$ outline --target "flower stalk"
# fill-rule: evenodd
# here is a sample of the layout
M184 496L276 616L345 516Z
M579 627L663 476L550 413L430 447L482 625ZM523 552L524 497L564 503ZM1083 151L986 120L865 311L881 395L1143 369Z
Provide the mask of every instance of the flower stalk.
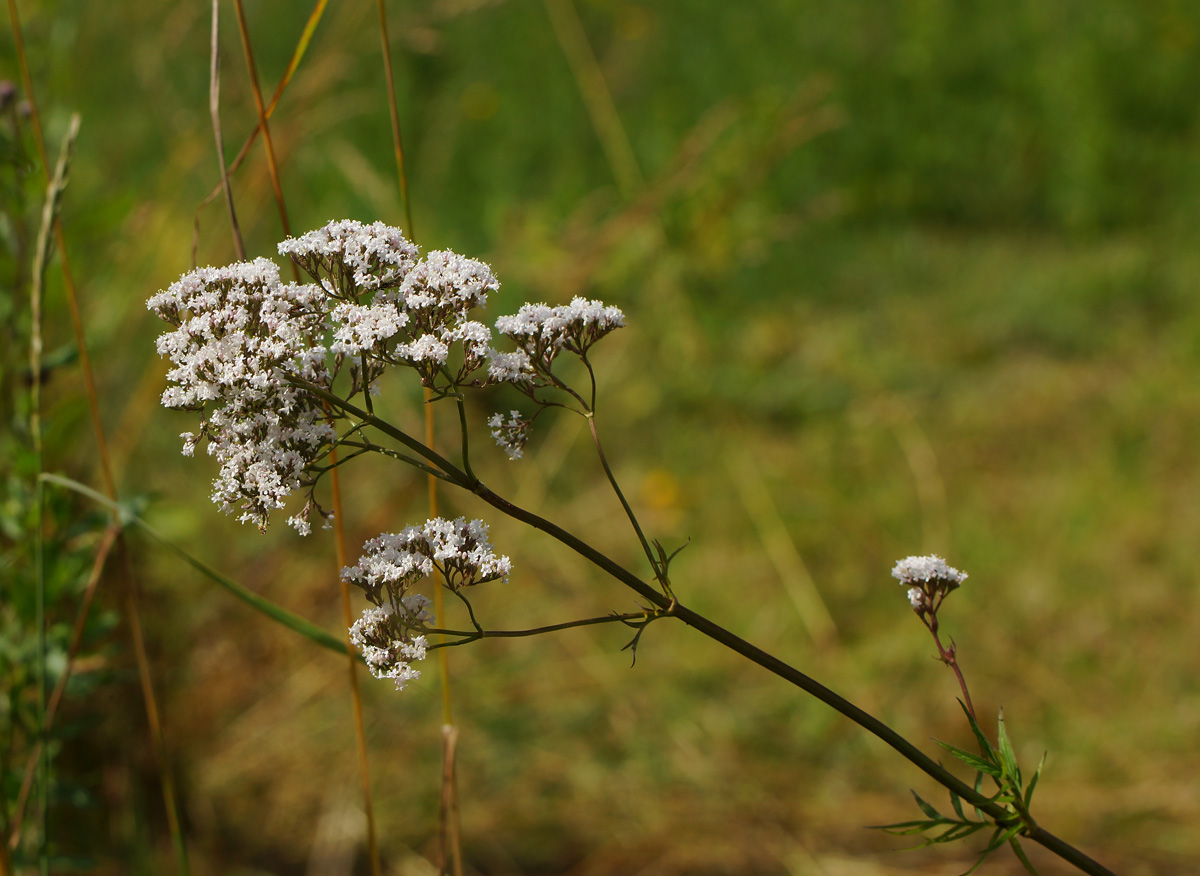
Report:
M492 347L493 331L470 316L499 285L486 264L448 252L421 254L398 229L343 220L279 245L314 280L310 285L284 284L268 260L191 272L148 304L176 330L160 338L159 349L174 365L163 404L202 413L200 433L184 433L186 455L203 439L222 465L212 499L261 528L292 491L307 495L305 511L289 520L303 535L319 477L347 460L375 452L460 488L495 510L549 535L638 595L644 609L523 630L487 630L476 616L468 594L473 587L509 580L512 562L493 551L485 521L434 519L368 540L357 564L342 569L342 579L361 590L370 604L349 631L372 673L402 688L421 673L416 666L430 651L488 638L517 638L616 621L634 628L633 649L651 622L670 616L816 698L871 733L948 790L958 816L962 800L973 806L981 821L946 819L918 798L928 820L957 836L994 824L993 844L1009 842L1023 861L1017 836L1040 843L1084 872L1100 876L1110 871L1040 827L1027 811L1037 774L1026 790L1002 724L995 748L979 729L954 642L941 644L936 611L966 577L937 557L909 557L892 571L908 589L911 604L935 640L939 657L958 677L967 717L981 744L981 756L950 749L995 779L1000 791L990 796L956 777L889 726L807 675L678 601L667 573L673 555L647 538L608 461L595 423L596 381L588 352L596 342L625 324L620 309L578 297L565 305L528 304L495 322L495 331L513 347L506 353ZM567 408L585 417L604 473L648 561L652 575L649 581L555 523L515 504L486 486L472 467L464 393L504 384L519 392L537 412L495 415L488 424L509 458L520 458L535 418L549 408ZM379 416L370 400L384 374L411 368L426 391L427 404L453 398L460 428L459 459L454 462ZM430 624L429 599L417 589L431 579L464 603L472 629L456 630ZM580 359L591 387L579 393L554 370L563 354ZM355 450L336 462L329 452L340 445ZM362 392L363 408L351 400Z

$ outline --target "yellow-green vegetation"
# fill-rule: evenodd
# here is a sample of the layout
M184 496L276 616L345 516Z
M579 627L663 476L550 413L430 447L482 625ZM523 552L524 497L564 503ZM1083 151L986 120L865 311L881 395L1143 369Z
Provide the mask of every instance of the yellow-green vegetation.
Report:
M1122 874L1193 874L1200 859L1200 594L1200 297L1200 108L1200 7L1180 2L630 3L614 0L532 3L431 0L388 10L416 240L485 259L503 284L490 315L582 294L621 306L629 325L596 350L599 426L616 473L650 536L683 550L671 567L679 599L816 677L939 756L931 737L971 747L954 684L889 571L900 556L937 552L971 576L940 613L986 730L1002 710L1027 773L1049 751L1033 812L1041 823ZM647 629L631 668L624 627L594 627L450 650L464 847L469 873L962 873L982 842L900 854L911 842L862 828L915 817L908 789L941 806L939 788L847 720L669 619ZM219 179L208 112L209 9L203 3L16 3L52 156L76 110L83 120L61 211L120 491L165 535L251 590L341 634L337 565L328 533L301 539L279 521L263 535L219 514L207 498L214 461L180 457L178 436L194 419L158 407L164 372L145 300L189 269L196 211L201 265L235 259L221 199L198 209ZM133 535L131 547L193 873L236 874L367 871L345 661L257 614L149 540ZM49 812L61 855L98 873L167 873L174 863L116 578L101 581L95 619L64 706L55 764L64 786ZM373 4L331 4L271 122L285 196L296 233L345 217L403 225ZM2 669L9 683L29 661L18 618L26 616L33 464L24 445L27 311L15 216L40 216L42 191L25 120L23 156L5 127L3 335ZM403 692L366 677L365 713L381 851L392 873L428 873L437 831L442 709L434 663ZM488 446L483 424L504 399L475 407L477 473L494 488L651 576L577 417L541 417L522 461ZM491 539L515 564L511 582L482 587L471 604L489 628L520 628L638 608L634 596L537 532L493 515ZM45 306L44 466L98 487L102 482L59 274L50 266ZM351 558L366 538L426 518L425 479L374 458L342 470ZM104 515L49 487L52 644L66 641ZM231 181L249 256L272 255L282 235L260 143ZM246 8L261 81L273 92L311 10L275 0ZM257 121L232 11L222 14L222 123L230 159ZM606 115L575 44L554 26L564 7L577 11L617 114ZM11 800L28 757L15 701L4 707L4 793ZM424 430L417 389L386 383L378 406L415 435ZM485 505L445 491L443 515L487 516ZM0 78L19 81L11 30L0 31ZM995 855L982 872L1021 872L1012 857ZM1069 870L1033 847L1042 874Z

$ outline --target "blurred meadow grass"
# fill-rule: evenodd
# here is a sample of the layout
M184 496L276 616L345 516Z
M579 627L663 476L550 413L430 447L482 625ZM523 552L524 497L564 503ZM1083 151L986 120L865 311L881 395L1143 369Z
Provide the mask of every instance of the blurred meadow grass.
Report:
M1200 543L1200 298L1199 4L1185 2L805 4L575 1L644 182L616 175L543 3L444 1L396 5L390 23L417 241L486 259L503 282L491 314L583 293L623 307L631 326L598 349L601 434L650 535L685 549L674 568L680 599L832 686L910 737L967 742L952 683L887 572L897 557L936 550L972 576L942 615L988 724L1002 705L1024 762L1050 751L1036 817L1121 873L1193 873L1200 858L1200 650L1195 546ZM579 629L536 640L488 641L451 652L466 857L476 873L961 873L973 847L898 854L905 842L860 827L911 817L908 787L939 800L930 783L839 717L681 627L655 624L631 668L620 629ZM50 143L77 109L84 121L63 215L123 495L148 496L151 522L241 583L336 631L341 621L330 539L239 527L208 504L209 461L180 458L177 435L191 424L156 405L164 380L145 299L189 268L193 213L218 178L207 111L209 18L205 4L75 2L19 4ZM146 542L135 545L156 674L196 873L331 873L362 844L344 663L256 616ZM271 123L293 227L299 232L342 217L401 224L373 5L332 4ZM99 800L75 841L108 873L169 871L153 768L134 681L100 701L82 692L66 708L93 728L65 756ZM403 695L366 680L367 723L381 843L392 873L422 873L436 833L441 715L433 667ZM493 486L638 568L638 553L576 421L540 419L525 461L481 451L480 475ZM480 590L474 605L489 627L510 628L635 608L630 596L536 534L493 518L493 540L517 567L512 582ZM349 469L345 475L349 544L424 517L425 484L404 470ZM47 465L94 482L98 472L77 373L65 370L48 386ZM309 10L262 1L246 7L264 92L279 80ZM281 234L259 145L233 183L248 253L271 254ZM231 13L223 21L222 122L230 156L257 120ZM200 213L199 264L232 261L227 219L218 202ZM72 344L59 285L52 277L47 299L47 351ZM420 429L418 395L399 385L380 402L400 422ZM1 75L16 80L10 32L2 31ZM479 515L483 508L445 493L446 512ZM1033 850L1043 873L1067 872ZM58 809L60 834L79 813ZM998 856L984 872L1011 872Z

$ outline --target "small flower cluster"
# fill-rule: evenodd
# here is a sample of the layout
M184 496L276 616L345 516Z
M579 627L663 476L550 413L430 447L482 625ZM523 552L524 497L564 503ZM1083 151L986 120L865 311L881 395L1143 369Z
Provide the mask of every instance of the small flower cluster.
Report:
M968 575L948 565L944 559L936 555L907 557L897 562L891 573L903 586L907 587L909 600L918 615L931 615L935 613L948 593L958 588Z
M394 679L396 690L402 690L408 682L419 677L421 673L411 664L426 657L427 641L424 635L410 635L410 630L423 626L429 619L427 598L417 593L403 598L399 613L389 603L365 610L362 615L349 629L349 638L360 650L372 674L379 679Z
M379 678L395 678L398 688L419 674L411 665L413 661L424 658L426 647L425 636L413 633L424 629L429 619L425 609L429 602L424 597L410 592L413 586L436 571L442 575L446 586L453 590L508 577L512 567L508 557L496 555L487 539L488 527L480 520L434 518L419 526L409 526L399 533L384 534L367 541L357 566L343 568L342 579L361 588L375 608L366 610L350 631L351 638L361 649L372 672Z
M524 448L528 440L531 421L525 419L519 411L512 410L506 420L503 414L498 413L493 415L488 422L491 433L497 444L504 449L510 459L514 460L522 458Z
M289 257L316 280L331 297L343 300L357 300L363 293L397 286L415 265L419 251L417 246L406 239L400 230L378 222L368 225L352 220L337 220L297 238L290 238L278 245L279 254Z
M468 319L469 310L486 305L487 293L500 287L487 264L446 251L436 251L431 253L406 276L394 299L409 317L407 332L410 340L397 346L393 354L395 362L412 366L421 376L423 385L436 389L436 378L448 364L451 345L461 341L464 359L449 382L449 386L460 386L489 359L491 332L483 323Z
M331 379L325 365L326 350L320 343L322 328L320 288L282 283L277 266L265 258L221 268L203 268L190 273L148 301L148 307L176 329L159 337L156 349L174 365L167 378L173 383L161 397L165 407L207 412L198 434L184 433L184 455L192 455L200 436L208 438L208 452L222 464L211 497L227 513L240 506L242 521L265 527L270 511L283 506L285 497L304 483L306 469L335 437L316 398L288 382L293 377L326 387ZM308 521L295 518L296 528L305 529Z
M623 313L616 306L605 306L603 302L576 297L567 305L552 307L542 304L526 304L514 315L500 317L496 322L496 332L513 340L518 348L517 352L493 357L490 374L493 380L520 383L531 383L540 375L549 378L555 358L564 350L585 358L589 348L600 339L625 324Z

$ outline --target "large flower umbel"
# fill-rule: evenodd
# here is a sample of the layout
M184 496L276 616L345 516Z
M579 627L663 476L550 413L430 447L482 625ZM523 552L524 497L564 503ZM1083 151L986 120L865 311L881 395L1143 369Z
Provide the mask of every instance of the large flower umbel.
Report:
M240 507L242 521L265 527L271 510L283 506L286 496L304 484L306 469L335 437L316 398L289 383L291 377L327 387L331 379L325 365L326 349L321 343L324 292L318 287L282 283L277 265L264 258L252 262L194 270L148 301L148 308L176 328L158 338L157 348L174 366L167 375L171 384L161 397L165 407L203 412L199 433L184 433L184 453L191 456L200 437L208 438L208 452L222 463L211 497L227 513ZM295 524L303 530L308 522L294 517Z

